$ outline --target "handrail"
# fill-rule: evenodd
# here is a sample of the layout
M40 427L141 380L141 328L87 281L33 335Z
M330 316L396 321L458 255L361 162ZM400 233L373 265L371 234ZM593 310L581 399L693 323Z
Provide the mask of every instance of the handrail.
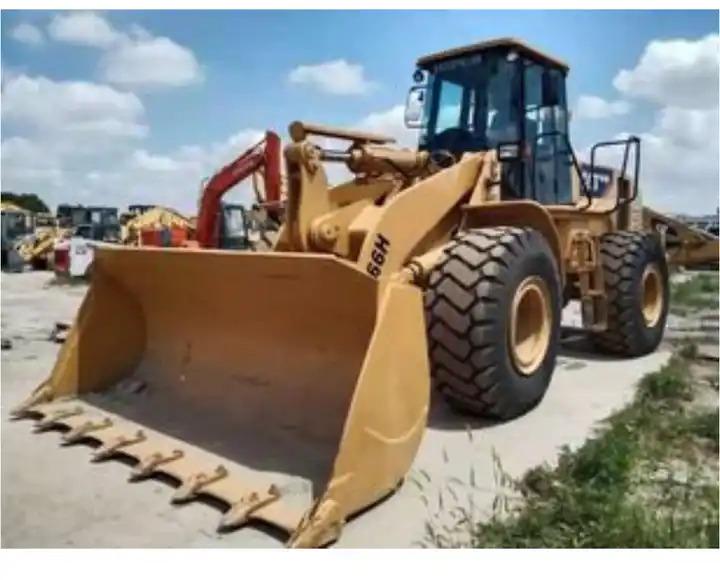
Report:
M632 135L625 139L606 141L597 143L592 146L590 160L590 178L594 177L595 163L595 154L598 148L624 145L625 147L620 177L620 180L624 180L626 175L628 162L631 146L635 146L635 169L633 179L633 192L629 199L621 200L619 195L617 196L613 207L602 212L602 215L608 215L634 202L637 197L639 189L640 157L640 146L641 142L639 137Z
M621 201L620 196L616 197L615 203L613 207L602 212L603 215L611 214L623 207L632 203L637 197L639 189L640 155L640 146L641 142L639 137L632 135L626 139L598 142L591 147L590 164L590 170L587 182L583 175L576 156L566 133L556 130L536 134L532 158L532 199L537 201L536 188L536 168L537 146L540 139L547 137L554 137L561 136L564 140L573 165L578 175L582 194L587 200L584 206L578 207L578 211L586 211L592 204L592 198L588 184L593 184L595 172L595 154L599 148L624 145L623 159L621 169L620 180L625 179L630 155L630 150L634 145L635 151L634 163L635 168L632 194L630 198Z

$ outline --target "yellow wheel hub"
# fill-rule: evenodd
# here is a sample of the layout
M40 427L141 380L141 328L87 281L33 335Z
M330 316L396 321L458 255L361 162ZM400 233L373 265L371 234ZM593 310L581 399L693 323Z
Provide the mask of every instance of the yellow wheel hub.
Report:
M664 291L662 283L662 279L657 265L653 264L648 264L643 274L642 281L642 312L645 323L647 327L654 327L658 322L661 316L664 299Z
M543 279L538 276L532 276L525 279L516 290L511 307L510 333L509 340L510 352L514 366L521 374L529 375L539 368L545 359L551 340L552 319L551 302L548 286Z

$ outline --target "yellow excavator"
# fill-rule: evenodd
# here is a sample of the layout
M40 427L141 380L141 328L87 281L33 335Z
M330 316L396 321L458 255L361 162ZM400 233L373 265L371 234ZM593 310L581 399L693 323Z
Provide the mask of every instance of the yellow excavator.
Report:
M599 350L625 358L651 353L662 339L668 307L668 269L659 234L646 232L637 218L640 139L633 137L604 145L623 149L623 166L612 173L608 196L592 197L569 142L565 63L513 39L498 39L420 57L406 108L406 124L421 129L418 150L399 149L385 136L294 122L284 154L288 186L283 225L270 253L169 248L97 247L90 288L50 376L13 413L37 419L36 428L63 427L65 442L94 441L97 461L120 455L133 459L132 479L163 473L179 481L172 500L180 503L211 495L225 504L220 527L230 530L256 520L288 532L290 547L324 546L338 538L348 518L394 492L410 469L426 425L432 387L461 412L509 420L538 405L551 381L558 349L563 301L580 300L584 325ZM353 174L347 182L329 187L326 164L343 163ZM326 138L347 143L337 150L322 146Z

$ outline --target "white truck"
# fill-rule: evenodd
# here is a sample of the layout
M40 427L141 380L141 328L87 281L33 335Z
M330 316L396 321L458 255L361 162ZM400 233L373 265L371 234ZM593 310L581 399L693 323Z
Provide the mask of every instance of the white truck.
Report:
M59 240L55 243L54 252L54 269L56 277L61 280L79 279L88 277L92 263L94 254L93 244L97 242L78 236L73 237Z

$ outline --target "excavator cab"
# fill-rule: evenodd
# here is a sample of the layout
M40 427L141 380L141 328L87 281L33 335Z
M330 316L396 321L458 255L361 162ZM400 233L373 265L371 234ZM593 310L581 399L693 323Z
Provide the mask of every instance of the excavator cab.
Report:
M499 39L426 56L418 60L414 80L419 84L411 89L406 110L406 124L420 129L419 149L428 151L437 158L449 155L458 160L462 153L496 149L503 164L502 177L502 195L504 199L531 199L543 204L569 204L572 200L571 170L573 159L568 137L568 114L565 83L568 66L513 39Z
M245 207L239 204L222 203L220 209L219 230L220 228L219 243L219 248L226 249L234 249L245 250L251 248L250 231L249 219Z

